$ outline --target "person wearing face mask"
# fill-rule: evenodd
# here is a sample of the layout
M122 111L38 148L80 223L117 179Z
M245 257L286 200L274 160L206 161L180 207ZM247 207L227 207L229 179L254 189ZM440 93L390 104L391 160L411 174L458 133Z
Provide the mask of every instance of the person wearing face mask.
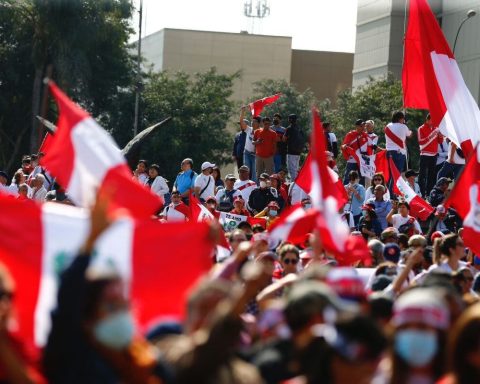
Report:
M277 202L276 201L272 201L268 203L267 207L256 215L253 217L258 218L266 217L267 221L267 230L278 218L280 208Z
M260 177L259 187L253 190L250 194L248 201L248 207L255 215L263 211L269 202L277 200L278 196L277 192L275 189L268 186L269 176L267 173L262 173Z
M171 194L171 203L166 207L164 209L160 216L164 220L168 222L173 221L187 221L189 216L189 207L182 201L180 191L173 191Z
M97 271L89 269L95 244L100 235L110 226L111 222L107 217L108 203L106 199L97 201L91 212L90 232L78 255L62 275L59 289L57 306L52 315L52 327L44 353L44 370L49 383L158 383L162 383L166 372L152 346L136 334L133 318L126 295L125 284L117 274L101 274Z
M413 288L401 295L394 304L393 310L394 314L390 324L394 327L392 355L388 358L390 364L381 364L382 367L390 367L389 372L383 372L389 377L388 383L435 383L446 371L444 353L446 334L450 324L450 315L447 304L442 298L437 291L432 288Z

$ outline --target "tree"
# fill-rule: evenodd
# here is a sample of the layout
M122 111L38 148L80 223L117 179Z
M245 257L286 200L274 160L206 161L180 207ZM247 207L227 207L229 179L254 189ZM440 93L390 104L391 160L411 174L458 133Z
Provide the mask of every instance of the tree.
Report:
M375 130L379 137L379 146L384 148L385 144L385 137L383 133L383 129L391 120L392 112L402 109L403 102L402 95L402 82L396 79L391 73L384 78L377 80L371 79L363 86L357 88L353 93L351 89L340 92L337 97L337 104L336 108L331 108L330 103L326 102L321 103L320 109L322 113L323 120L331 122L333 130L340 142L339 145L348 131L354 128L354 123L356 119L373 120L375 123ZM419 159L419 151L416 130L423 122L427 112L419 110L406 109L407 126L413 131L412 138L407 141L410 167L418 169ZM341 175L342 174L346 163L341 155L337 159Z
M299 92L296 88L285 80L265 79L254 83L254 96L247 103L261 98L281 92L282 96L274 103L264 108L262 115L271 117L275 113L280 113L282 117L283 126L289 125L287 118L289 114L297 114L299 127L304 128L307 136L311 128L311 107L318 103L312 91L308 89L303 92Z
M38 149L40 136L35 116L40 113L43 90L42 79L48 66L53 68L52 78L76 101L96 117L105 128L111 128L111 122L122 123L122 129L131 130L133 121L127 122L118 116L128 94L132 93L135 77L135 66L128 49L128 39L132 31L129 24L133 8L130 0L1 0L0 5L0 96L1 116L0 129L9 139L21 143L17 146L1 145L0 150L7 158L1 163L11 171L14 162L18 162L19 152L30 153ZM50 111L50 119L55 120L55 111Z
M143 93L143 119L140 125L144 128L162 120L167 116L171 116L172 120L165 128L160 130L152 139L148 147L144 149L143 155L150 160L159 164L168 180L173 180L178 172L180 163L183 158L190 157L194 160L194 168L198 171L200 164L204 161L209 161L221 165L230 161L230 147L232 143L232 134L227 131L227 123L230 119L234 110L234 102L230 100L234 80L239 77L239 72L229 75L219 74L214 67L210 70L190 76L184 72L169 73L169 72L152 73Z

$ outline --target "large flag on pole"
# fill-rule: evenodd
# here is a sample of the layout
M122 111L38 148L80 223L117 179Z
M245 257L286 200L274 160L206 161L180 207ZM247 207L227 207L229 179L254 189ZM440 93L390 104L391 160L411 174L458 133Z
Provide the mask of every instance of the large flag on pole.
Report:
M59 107L59 116L57 124L57 129L54 136L49 137L48 149L40 161L43 166L53 175L61 186L66 189L71 200L78 206L87 207L92 205L100 188L108 189L112 199L112 207L121 207L129 209L134 216L148 216L155 213L160 209L162 202L159 197L132 179L132 174L124 157L112 138L105 130L101 128L91 116L67 97L51 80L48 85Z
M461 147L467 157L480 140L480 111L474 99L467 88L454 56L445 38L439 25L426 0L410 0L409 19L405 39L404 62L402 76L404 99L404 107L430 110L433 125L439 127L441 132L456 144Z
M269 105L278 100L282 94L280 93L274 95L263 98L255 101L249 104L250 109L253 117L258 116L259 116L265 106Z
M213 244L209 239L210 226L205 223L162 223L150 220L141 221L126 217L116 221L99 239L95 248L95 256L90 265L97 270L115 270L128 283L134 313L142 330L161 316L174 316L181 318L184 313L185 303L183 299L187 291L198 277L210 269ZM88 210L47 202L41 206L32 201L20 201L5 195L0 195L0 260L10 271L18 287L15 293L15 300L19 334L39 346L44 345L50 328L50 311L55 308L60 273L70 264L88 235L90 222Z
M390 163L390 167L394 183L394 192L398 195L402 196L409 205L411 215L424 221L434 212L434 208L427 202L420 197L415 192L408 183L402 176L392 160L393 159L389 159Z

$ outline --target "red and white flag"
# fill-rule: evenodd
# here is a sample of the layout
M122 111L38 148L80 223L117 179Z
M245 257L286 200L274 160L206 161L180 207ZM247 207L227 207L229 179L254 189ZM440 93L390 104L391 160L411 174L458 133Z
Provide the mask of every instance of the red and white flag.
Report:
M209 239L209 226L205 223L162 223L150 220L140 221L125 217L116 221L99 239L95 248L95 257L91 262L91 269L115 271L127 282L135 316L139 326L143 330L156 320L164 316L183 317L185 304L183 299L187 291L198 278L210 269L213 244ZM32 201L20 201L0 194L0 260L10 271L18 288L15 293L15 303L19 334L39 346L44 345L50 328L50 311L55 308L60 273L70 264L85 241L89 231L89 211L77 208L48 202L40 206Z
M189 216L190 221L197 222L206 222L215 220L215 216L190 192L189 198L190 218Z
M480 182L477 181L474 185L473 183L468 190L469 196L470 209L463 222L463 239L466 246L469 247L472 252L477 255L480 255L480 204L479 197L480 195L479 190L480 186Z
M296 184L303 189L306 193L310 195L312 188L311 158L311 154L309 153L302 167L299 172L295 181ZM336 196L334 196L338 203L338 208L343 207L348 200L348 196L345 188L342 181L339 177L338 174L329 167L328 168L328 172L331 182L335 185L336 189L334 191Z
M40 162L57 180L62 187L66 189L69 197L77 206L87 207L93 204L100 189L106 189L112 197L112 208L121 207L129 209L133 216L148 216L157 212L163 203L159 197L132 179L132 174L124 157L112 138L91 116L72 101L51 81L49 87L57 103L59 110L57 129L54 136L48 136L48 149Z
M402 176L391 159L389 159L390 163L390 167L394 181L394 190L395 194L399 195L404 197L405 201L410 205L410 211L411 215L424 221L434 212L434 208L427 202L420 197L415 192L408 183Z
M382 173L384 177L385 181L387 185L390 179L390 175L389 164L387 156L387 152L386 150L382 150L376 153L375 161L376 173Z
M263 98L255 101L249 104L250 109L253 117L259 116L262 111L264 107L275 102L276 101L280 98L282 94L280 93L279 93L274 95Z
M480 111L477 104L468 89L465 83L456 61L437 21L426 0L410 0L409 19L405 40L405 52L402 79L404 98L404 107L423 109L429 109L433 125L440 128L441 133L463 149L467 158L480 140Z
M295 244L303 242L306 234L311 233L315 229L318 212L316 209L310 209L305 211L300 203L296 205L291 207L284 211L277 221L274 222L269 229L269 236L273 243L283 241L287 241Z

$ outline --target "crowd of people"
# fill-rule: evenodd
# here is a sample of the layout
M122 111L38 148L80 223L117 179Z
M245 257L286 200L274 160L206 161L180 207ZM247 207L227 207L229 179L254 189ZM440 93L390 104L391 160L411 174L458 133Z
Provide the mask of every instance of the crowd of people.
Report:
M141 159L131 176L166 202L155 218L165 222L190 221L193 196L213 215L212 230L217 236L225 236L230 248L228 257L212 257L212 270L191 289L183 322L167 321L156 324L143 335L136 329L129 300L118 275L89 279L87 272L96 240L110 224L105 201L98 200L91 212L90 234L73 263L64 271L47 345L40 351L28 353L25 340L19 340L10 325L15 313L15 291L30 288L15 285L7 269L0 268L0 382L107 383L430 383L455 384L480 382L480 258L465 247L462 237L462 220L454 210L443 205L454 182L466 161L460 149L432 126L429 115L417 132L420 149L419 171L407 168L407 143L412 134L402 112L395 112L384 129L375 131L375 121L358 119L339 146L332 124L324 123L327 164L338 173L336 160L341 153L346 159L344 182L347 202L341 210L353 236L362 236L368 244L373 265L339 266L334 256L325 252L318 232L307 233L302 243L270 242L269 229L286 208L300 203L305 210L311 209L311 196L294 182L299 172L300 156L309 144L295 114L288 115L288 126L282 127L282 115L256 116L249 122L242 107L232 153L239 174L228 173L224 178L216 164L206 161L198 167L190 157L180 163L181 170L171 185L161 174L161 166ZM12 177L0 171L0 190L19 199L74 204L48 171L38 164L41 153L24 157L20 168ZM435 209L427 221L411 215L409 203L396 193L383 174L363 175L359 156L373 159L379 150L384 150L413 190ZM222 212L264 219L264 224L253 224L246 219L225 234L216 223ZM378 147L379 134L385 134L386 148Z

